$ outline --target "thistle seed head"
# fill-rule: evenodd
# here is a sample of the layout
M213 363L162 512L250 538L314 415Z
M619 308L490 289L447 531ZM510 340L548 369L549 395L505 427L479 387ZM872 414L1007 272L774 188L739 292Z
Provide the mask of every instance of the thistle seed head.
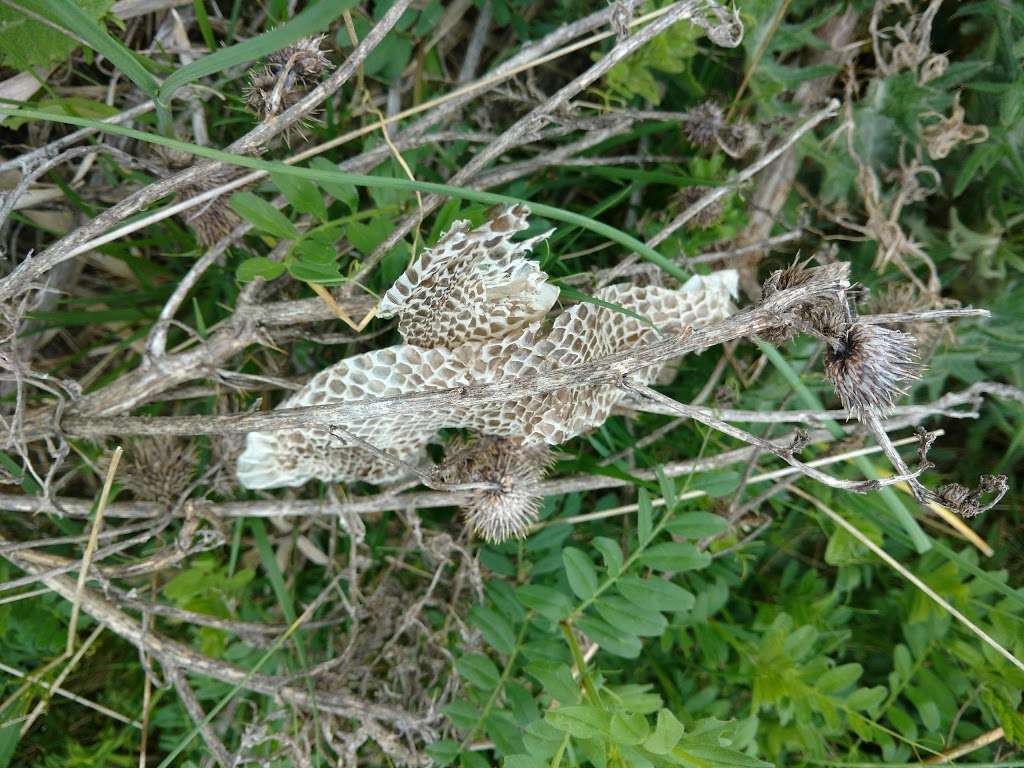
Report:
M172 438L151 437L132 440L126 446L124 459L116 478L139 499L157 501L172 505L190 487L197 463L196 451L192 443Z
M705 229L714 225L720 220L723 212L722 198L720 198L709 205L705 207L686 223L686 228L691 230L698 229ZM712 191L711 187L701 186L681 188L672 198L673 205L679 213L685 210Z
M538 485L550 463L550 451L545 444L524 444L521 440L505 438L483 437L467 442L457 441L448 451L449 455L437 473L443 481L451 483L487 483L493 487L471 491L464 506L468 522L475 533L489 543L498 543L511 538L521 538L525 536L530 525L536 521L541 499L538 490Z
M959 483L951 483L941 486L936 493L937 500L964 518L970 518L979 515L996 505L1007 492L1009 487L1008 478L1003 475L984 475L979 478L979 488L975 491ZM992 493L992 497L987 503L983 503L983 497Z
M694 145L705 150L711 151L715 148L717 141L717 134L724 121L723 111L717 103L707 101L687 111L682 120L682 130L689 141Z
M763 282L761 304L767 303L782 292L803 286L808 288L806 300L791 307L787 312L797 322L786 322L761 334L767 342L778 345L793 338L802 330L809 330L820 337L834 340L844 333L851 320L851 314L845 294L850 288L848 277L849 264L838 262L819 267L808 267L809 260L802 263L796 261L785 269L775 271Z
M869 414L884 416L890 413L896 398L905 394L904 384L918 378L920 373L916 358L916 341L907 334L881 326L853 322L838 340L838 344L826 353L825 372L844 406L860 419Z
M249 82L243 93L247 105L261 121L272 119L296 104L315 86L330 66L330 61L320 47L325 37L321 36L303 39L267 56L262 66L251 68L248 74ZM301 134L301 125L292 129ZM289 138L287 131L284 139Z
M226 195L221 195L188 210L184 215L185 220L193 230L200 245L209 248L231 232L242 221L227 203ZM178 200L188 200L235 179L245 172L241 169L228 167L219 169L192 183L181 188L178 193Z

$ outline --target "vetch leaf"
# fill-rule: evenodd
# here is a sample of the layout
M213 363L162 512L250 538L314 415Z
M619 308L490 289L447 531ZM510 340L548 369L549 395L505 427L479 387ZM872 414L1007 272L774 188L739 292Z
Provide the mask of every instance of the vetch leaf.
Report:
M727 530L728 524L724 518L716 514L705 512L689 512L672 519L665 527L671 533L689 539L699 539L719 534Z
M286 216L265 200L250 192L235 192L230 199L230 204L236 213L259 230L283 239L293 240L299 238L299 232Z
M650 752L659 755L664 755L671 751L678 743L685 731L684 727L669 709L662 709L658 712L655 730L643 743L644 748Z
M616 583L616 589L628 600L642 607L666 612L691 610L695 604L695 597L689 591L670 581L654 577L645 579L633 576L621 577Z
M238 267L236 271L236 278L241 282L250 282L257 278L272 280L283 274L286 268L283 263L264 257L255 257L244 260Z
M649 541L653 527L653 509L649 492L644 488L640 488L638 492L638 507L637 530L638 540L642 545Z
M639 654L642 646L640 641L636 636L611 627L606 621L590 616L583 616L575 624L593 641L609 653L626 658L636 658Z
M595 602L594 606L598 613L612 626L629 633L641 636L659 636L667 626L667 622L661 613L641 608L620 597L607 597L603 596Z
M460 677L476 687L486 692L496 689L500 681L500 674L495 664L487 657L481 654L471 654L458 659L455 665Z
M708 553L699 551L694 545L683 542L667 542L650 547L640 558L640 562L657 570L665 571L680 572L705 568L710 564L711 558Z
M595 707L584 705L576 706L562 706L548 711L545 715L545 720L555 728L577 738L590 738L598 736L607 736L610 724L610 717L608 713Z
M566 594L550 587L539 585L525 585L518 588L516 592L521 603L551 621L557 622L568 616L572 609L572 601Z
M354 185L338 181L329 181L320 179L319 184L330 195L347 206L353 212L359 209L359 195L358 190ZM337 172L337 166L323 157L318 157L310 160L310 167L322 171Z
M596 590L598 585L598 579L596 571L589 557L581 550L571 547L566 547L562 554L563 562L570 587L579 598L584 600L590 598Z
M479 605L471 607L468 616L469 622L480 631L486 641L493 647L501 653L508 655L512 653L516 644L516 637L511 623L495 610Z
M592 542L593 546L601 552L604 564L606 569L610 575L614 576L619 574L623 568L624 560L622 550L617 542L607 537L595 537Z
M313 215L322 222L326 221L328 217L322 194L315 183L308 179L279 173L271 173L271 179L291 205L299 212Z
M612 740L619 744L631 746L642 743L650 733L650 727L645 716L640 714L616 713L611 717L609 733Z

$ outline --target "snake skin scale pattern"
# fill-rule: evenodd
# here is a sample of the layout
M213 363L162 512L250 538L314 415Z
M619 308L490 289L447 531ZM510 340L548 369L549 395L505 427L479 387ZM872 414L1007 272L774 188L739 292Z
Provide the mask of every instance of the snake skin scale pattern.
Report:
M280 404L285 408L390 397L529 376L602 358L656 339L725 318L733 311L738 276L731 270L691 278L678 289L615 283L595 292L593 297L645 318L650 322L594 303L575 303L548 323L544 319L558 297L558 288L546 282L547 275L526 255L551 232L514 243L512 236L528 227L528 208L519 205L499 210L482 226L471 229L468 221L455 222L434 247L424 250L381 300L377 314L396 317L404 343L349 357L315 375L306 386ZM435 410L405 413L397 404L392 413L342 424L344 431L413 466L424 461L424 449L442 428L462 428L481 435L518 438L525 444L559 444L604 423L623 393L620 388L603 385L572 388L510 401L464 406L455 403ZM310 480L391 482L409 475L403 466L324 428L249 433L236 473L243 486L254 489L301 485ZM664 364L640 371L633 379L651 384L667 369Z

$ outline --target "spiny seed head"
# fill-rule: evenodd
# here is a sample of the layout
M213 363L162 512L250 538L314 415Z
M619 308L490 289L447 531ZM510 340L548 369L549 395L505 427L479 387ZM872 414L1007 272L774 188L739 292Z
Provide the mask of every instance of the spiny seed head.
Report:
M844 262L836 262L818 267L808 267L809 260L801 263L795 260L789 267L772 272L762 285L762 305L785 291L803 286L808 288L806 300L789 308L790 315L823 336L837 339L849 325L851 313L847 304L846 293L850 287L848 277L849 265ZM762 337L770 343L778 345L786 342L798 335L800 328L785 322L762 333Z
M704 229L712 226L720 220L723 212L722 198L720 198L702 209L691 219L686 224L687 229ZM681 188L673 197L673 205L680 213L709 193L713 191L711 187L701 186Z
M204 202L185 212L185 220L195 233L198 242L203 246L209 248L226 236L242 221L227 203L225 194ZM221 168L182 188L178 191L178 199L183 201L190 199L238 178L244 172L234 168Z
M266 121L275 117L299 102L319 81L330 66L330 61L320 48L325 36L303 39L268 55L263 64L248 70L249 82L243 92L246 103L259 119ZM301 127L297 126L292 129L301 134ZM286 142L289 137L289 131L285 133Z
M941 486L936 494L938 500L962 517L967 518L974 517L992 508L1005 495L1009 488L1008 478L1004 475L984 475L979 478L979 488L973 491L969 488L959 483L951 483ZM983 503L983 497L989 494L994 495L987 503Z
M762 139L760 131L755 127L746 123L738 123L729 125L723 125L717 133L716 138L718 145L729 155L734 158L740 158L746 155L752 148L761 143Z
M115 478L138 498L172 504L189 488L196 468L196 452L192 443L172 438L153 437L132 440L126 446L124 460Z
M289 66L295 77L304 82L308 86L315 85L330 66L330 61L321 47L325 38L325 34L314 37L307 37L268 55L265 60L268 68L278 74Z
M438 472L441 479L450 483L488 483L492 488L472 490L464 506L468 521L473 531L487 542L496 543L512 538L522 538L536 519L541 499L538 490L538 485L550 463L550 451L545 444L524 444L521 440L505 438L482 437L469 442L457 441L449 449L447 458Z
M835 348L830 348L825 358L825 372L844 406L862 420L867 414L886 415L891 412L895 399L905 393L904 384L918 378L920 373L916 358L916 343L912 336L881 326L855 322L850 325Z
M718 132L724 121L723 111L717 103L707 101L687 111L682 120L682 130L691 144L706 150L713 150L716 146Z

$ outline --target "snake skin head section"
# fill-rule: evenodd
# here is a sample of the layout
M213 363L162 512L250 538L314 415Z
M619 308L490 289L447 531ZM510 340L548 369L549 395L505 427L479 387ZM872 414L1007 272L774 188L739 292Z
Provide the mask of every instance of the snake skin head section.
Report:
M434 246L423 251L383 297L378 307L380 317L398 316L400 332L406 343L424 347L454 348L465 343L500 338L544 316L557 300L559 290L547 282L547 276L536 263L526 258L535 244L548 238L550 231L526 240L514 242L512 236L528 227L529 210L521 204L496 210L485 224L471 229L468 221L456 221Z

